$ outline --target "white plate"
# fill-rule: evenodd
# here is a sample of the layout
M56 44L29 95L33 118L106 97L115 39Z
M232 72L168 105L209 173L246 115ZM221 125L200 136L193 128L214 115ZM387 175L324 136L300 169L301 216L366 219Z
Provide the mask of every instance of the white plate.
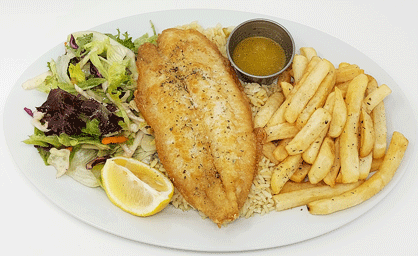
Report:
M273 19L285 26L293 35L297 49L303 46L313 46L317 51L319 56L326 58L336 65L341 62L355 63L375 77L380 84L387 83L394 92L385 100L389 134L396 130L401 132L409 139L410 143L401 166L390 183L379 193L371 199L353 208L326 216L310 216L305 206L282 212L275 212L262 216L257 216L247 219L240 219L229 225L220 229L208 219L203 220L195 211L185 212L169 207L159 214L146 218L135 217L119 209L108 200L103 190L99 188L87 188L66 176L56 179L54 167L45 167L35 148L21 142L34 132L29 117L22 108L27 107L32 109L45 101L46 95L36 91L24 91L20 86L27 79L46 71L46 62L62 54L65 46L60 44L41 57L24 72L13 88L6 103L4 113L4 132L11 153L18 167L35 186L49 199L66 212L91 225L108 232L135 241L172 248L203 251L238 251L262 249L292 244L321 235L341 227L365 213L385 197L407 171L410 160L415 154L416 122L409 104L401 89L386 72L366 56L347 44L329 35L309 27L278 18L243 12L212 10L175 10L150 13L132 16L104 24L93 29L101 32L114 33L118 27L122 32L128 31L134 38L146 32L152 33L149 21L153 21L158 33L165 28L197 21L205 27L213 27L219 23L225 26L232 26L249 19L259 17Z

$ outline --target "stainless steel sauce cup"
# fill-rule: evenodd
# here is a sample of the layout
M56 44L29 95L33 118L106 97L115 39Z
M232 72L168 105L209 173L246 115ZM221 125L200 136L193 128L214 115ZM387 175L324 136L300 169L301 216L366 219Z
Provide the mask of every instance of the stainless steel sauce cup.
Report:
M288 30L280 24L274 21L266 19L252 19L239 24L231 33L227 42L226 49L229 60L234 68L240 80L247 82L253 82L261 84L270 84L285 70L291 65L295 52L295 46L293 38ZM232 58L232 54L236 46L244 39L252 36L261 36L269 38L278 43L284 50L286 57L286 61L284 67L279 71L273 74L265 76L258 76L247 73L240 69L234 62Z

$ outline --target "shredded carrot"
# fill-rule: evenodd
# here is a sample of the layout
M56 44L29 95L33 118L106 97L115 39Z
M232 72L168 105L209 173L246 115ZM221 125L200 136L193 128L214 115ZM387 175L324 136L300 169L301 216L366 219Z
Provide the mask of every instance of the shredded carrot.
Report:
M104 145L110 144L123 143L127 141L128 139L127 137L123 136L115 136L111 137L106 137L102 139L102 144L106 144Z
M73 149L74 148L70 146L70 147L65 148L70 151L71 153Z

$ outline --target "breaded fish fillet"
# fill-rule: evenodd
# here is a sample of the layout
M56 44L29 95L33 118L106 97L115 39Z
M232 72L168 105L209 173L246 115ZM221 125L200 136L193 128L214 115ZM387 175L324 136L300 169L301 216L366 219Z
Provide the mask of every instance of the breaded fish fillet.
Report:
M147 122L154 129L157 151L160 159L173 183L189 204L206 215L219 226L237 218L240 210L247 198L253 179L256 166L256 138L254 133L250 106L240 87L241 86L227 59L221 55L217 47L202 34L194 30L166 29L158 38L158 47L148 43L141 46L138 51L137 67L139 73L137 90L135 94L136 104Z

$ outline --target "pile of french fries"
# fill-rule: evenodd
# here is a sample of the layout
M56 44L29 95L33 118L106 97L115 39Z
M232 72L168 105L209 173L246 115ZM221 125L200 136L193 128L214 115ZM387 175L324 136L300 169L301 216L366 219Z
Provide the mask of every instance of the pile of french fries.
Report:
M337 68L329 61L318 56L316 50L311 47L302 47L299 54L295 54L292 66L280 76L277 83L282 88L271 95L255 116L254 121L255 127L263 130L263 155L276 165L271 180L271 189L278 211L306 205L312 214L328 214L354 206L370 198L381 190L391 179L400 164L409 142L400 132L394 132L388 147L385 108L383 100L391 93L391 89L385 84L379 86L375 78L367 74L358 65L341 62Z

